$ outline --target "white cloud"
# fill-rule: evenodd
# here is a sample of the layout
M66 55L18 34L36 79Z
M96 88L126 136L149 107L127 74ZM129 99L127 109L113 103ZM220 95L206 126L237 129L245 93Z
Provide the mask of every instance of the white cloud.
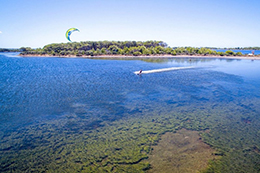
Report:
M2 32L3 31L0 31L0 35Z

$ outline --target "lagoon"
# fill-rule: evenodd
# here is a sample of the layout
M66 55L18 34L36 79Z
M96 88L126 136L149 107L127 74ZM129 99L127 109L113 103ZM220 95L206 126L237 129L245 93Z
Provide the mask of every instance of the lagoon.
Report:
M260 77L260 61L215 59L188 59L184 58L131 60L112 60L73 58L54 58L38 57L22 58L12 54L0 54L0 153L1 157L0 172L50 171L49 172L62 170L66 172L76 171L83 172L120 172L145 171L152 166L146 160L151 152L152 146L157 144L162 134L182 129L186 129L199 131L204 142L214 148L222 157L219 162L212 162L211 169L223 171L232 171L237 170L241 172L245 169L255 172L259 171L260 127ZM176 70L160 73L144 74L140 76L134 74L134 71L189 66L196 67L191 69ZM232 163L225 162L232 159Z

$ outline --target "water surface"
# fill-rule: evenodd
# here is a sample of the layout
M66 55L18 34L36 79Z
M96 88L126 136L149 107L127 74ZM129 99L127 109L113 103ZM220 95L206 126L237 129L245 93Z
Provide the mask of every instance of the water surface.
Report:
M240 135L245 133L234 130L236 125L243 123L248 132L252 133L245 144L242 141L240 148L258 146L257 141L253 143L248 141L258 138L260 128L256 125L259 121L260 105L260 84L259 71L260 61L211 59L198 59L192 60L180 58L154 61L148 60L100 60L77 58L53 58L37 57L23 58L14 56L10 54L0 54L0 138L1 142L0 146L2 170L19 169L27 170L31 168L17 161L15 153L20 153L27 156L30 152L49 154L50 150L45 148L54 148L55 144L62 139L60 145L54 151L71 146L77 146L76 139L83 138L84 134L99 133L99 129L105 128L123 120L137 119L147 117L153 119L165 116L172 117L174 122L179 122L174 127L183 127L200 130L205 129L211 129L216 131L220 129L233 128L234 132ZM186 66L193 66L197 68L157 73L136 75L132 72L142 69L147 70L174 67L184 67ZM51 164L43 156L43 167ZM60 154L56 153L58 157L51 162L60 168L57 159ZM34 169L39 170L42 165L34 165ZM84 142L88 142L88 138L79 139ZM31 158L36 154L29 154ZM69 158L71 154L66 154Z

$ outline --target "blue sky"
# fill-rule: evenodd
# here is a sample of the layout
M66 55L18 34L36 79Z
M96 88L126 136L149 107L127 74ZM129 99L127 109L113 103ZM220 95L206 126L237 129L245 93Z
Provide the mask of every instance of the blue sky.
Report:
M201 47L205 46L226 47L260 46L260 0L221 0L217 1L209 0L126 0L33 0L0 0L0 48L18 48L23 46L36 48L52 43L66 43L65 33L67 29L74 27L78 28L81 32L74 32L71 36L71 41L89 41L112 40L117 41L134 40L138 41L155 40L160 40L166 42L170 46L188 46Z

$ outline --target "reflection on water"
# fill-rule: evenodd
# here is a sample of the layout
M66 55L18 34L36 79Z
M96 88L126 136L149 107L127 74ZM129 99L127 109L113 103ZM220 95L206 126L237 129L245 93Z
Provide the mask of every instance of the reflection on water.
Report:
M223 137L218 133L220 126L223 132L239 124L252 134L248 138L247 144L241 143L241 147L254 147L248 141L254 140L260 128L255 125L259 122L260 102L260 79L258 78L260 61L204 59L163 59L155 60L151 59L139 60L102 60L54 58L31 58L7 57L1 53L0 58L0 141L1 166L0 170L4 171L17 170L43 170L47 168L55 170L63 169L82 170L95 169L118 170L123 169L144 170L148 167L144 160L149 152L150 144L155 143L162 132L184 127L197 130L212 129L212 135ZM161 73L145 74L140 77L132 73L140 69L149 70L163 68L189 66L191 65L199 68L166 72ZM204 136L208 143L212 142L213 137ZM214 143L221 143L217 139ZM121 161L121 166L116 166ZM228 140L232 140L232 134ZM227 146L231 144L223 142ZM129 155L130 151L135 154ZM23 162L30 163L24 165ZM41 159L40 163L37 157Z

